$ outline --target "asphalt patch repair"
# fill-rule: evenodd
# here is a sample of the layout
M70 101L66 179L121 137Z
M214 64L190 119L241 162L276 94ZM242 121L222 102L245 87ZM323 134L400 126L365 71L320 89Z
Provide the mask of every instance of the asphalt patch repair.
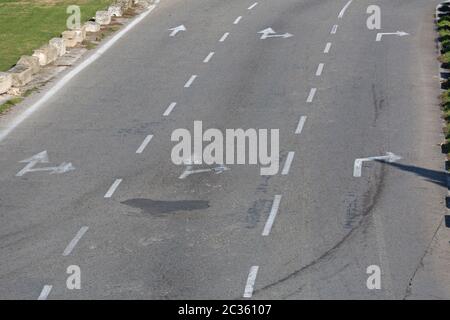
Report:
M154 215L171 213L183 211L189 211L205 209L210 208L209 201L199 200L190 200L168 201L164 201L154 200L142 198L137 198L135 199L131 199L121 202L121 203L132 207L141 209L142 213L155 214Z

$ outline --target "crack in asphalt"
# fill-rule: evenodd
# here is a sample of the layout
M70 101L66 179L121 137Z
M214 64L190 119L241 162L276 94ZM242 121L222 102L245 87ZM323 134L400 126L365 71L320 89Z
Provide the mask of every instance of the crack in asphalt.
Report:
M405 293L402 299L402 300L406 300L412 293L412 284L419 270L420 269L424 267L424 265L423 261L425 257L430 250L433 242L439 230L442 226L443 221L445 217L442 217L430 241L419 261L415 269L414 270L412 275L405 290Z
M367 191L363 197L365 205L365 208L357 225L350 230L347 234L332 247L326 251L320 256L305 266L289 274L282 278L254 291L254 295L272 288L289 280L297 277L309 269L320 263L329 261L335 252L340 249L340 247L355 235L362 227L367 228L371 217L370 213L371 213L377 202L384 187L385 168L383 165L379 178L375 178L375 185Z

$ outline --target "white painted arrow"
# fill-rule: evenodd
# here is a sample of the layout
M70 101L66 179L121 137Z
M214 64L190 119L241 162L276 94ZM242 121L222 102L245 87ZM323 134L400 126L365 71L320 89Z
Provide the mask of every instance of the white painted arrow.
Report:
M361 177L361 174L363 162L370 161L377 161L375 160L385 161L391 163L395 162L403 158L399 157L401 156L394 155L396 154L387 151L385 156L380 156L356 159L354 163L354 169L353 176L356 177Z
M172 31L170 34L170 37L174 37L178 32L185 31L187 30L185 26L184 25L180 25L180 26L175 27L167 30Z
M410 34L403 31L396 31L398 32L388 33L377 33L376 40L377 41L381 41L383 35L394 35L402 37L405 36L409 35Z
M27 173L30 172L46 171L50 171L50 174L59 174L74 170L76 170L71 163L62 162L59 166L55 167L50 167L34 168L35 165L39 163L48 163L49 161L47 151L43 151L27 159L20 161L20 163L27 163L27 165L20 171L15 176L22 176Z
M262 35L260 39L274 38L278 37L279 38L288 38L293 36L293 35L289 33L281 34L276 34L276 32L271 28L267 28L257 33L262 34Z
M186 169L179 177L179 179L184 179L190 175L200 173L212 172L216 174L220 174L226 171L230 169L224 166L225 165L220 165L216 167L212 168L204 169L199 169L195 170L191 169L194 167L192 165L188 165L186 168Z

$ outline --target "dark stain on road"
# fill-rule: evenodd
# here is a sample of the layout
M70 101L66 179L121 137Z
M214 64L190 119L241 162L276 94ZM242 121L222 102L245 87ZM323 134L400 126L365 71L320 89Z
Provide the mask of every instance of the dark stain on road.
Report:
M376 89L376 87L373 83L372 87L372 91L374 108L374 119L373 124L375 125L379 117L379 116L383 109L385 104L385 99L378 96Z
M153 214L157 215L177 212L184 211L189 211L205 209L209 208L209 201L197 200L191 200L169 201L164 201L154 200L142 198L137 198L135 199L131 199L121 202L121 203L132 207L141 209L143 213Z
M261 215L266 214L270 211L270 206L273 202L269 200L256 200L255 202L254 200L252 207L247 210L246 221L246 227L250 229L255 228L258 224L260 220L261 216Z

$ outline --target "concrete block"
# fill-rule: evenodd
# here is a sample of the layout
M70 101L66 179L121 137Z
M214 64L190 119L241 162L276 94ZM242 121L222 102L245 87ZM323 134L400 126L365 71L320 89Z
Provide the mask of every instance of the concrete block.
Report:
M49 41L49 45L54 47L58 50L57 51L58 56L63 56L66 52L66 46L65 42L63 38L53 38Z
M70 48L75 47L78 43L75 39L63 38L66 48Z
M32 80L32 76L33 74L32 70L29 66L16 64L17 65L12 68L7 72L10 73L12 77L12 86L15 87L20 87L28 83Z
M84 24L84 26L86 31L89 32L96 32L100 31L100 26L97 22L91 21L89 21Z
M86 39L86 26L84 25L79 29L74 31L77 31L79 35L80 36L81 36L83 40ZM81 33L80 35L79 33L80 31Z
M137 5L141 5L145 7L149 7L151 4L150 0L133 0L133 4Z
M11 88L12 84L12 75L9 73L4 72L0 72L0 94L2 94L6 92Z
M130 0L117 0L116 3L116 4L121 6L123 12L132 7L132 1Z
M34 51L33 56L38 57L40 66L43 66L48 64L56 60L58 56L57 50L55 47L48 45L44 45L44 46Z
M35 74L40 70L40 66L38 57L32 56L22 56L17 63L17 65L24 65L29 67L30 68L31 68L33 74Z
M112 16L121 17L123 14L122 7L119 5L112 5L108 7L108 12L110 16Z
M69 30L62 32L62 39L64 39L65 45L67 47L73 47L82 42L85 38L85 29L77 29L75 30ZM83 36L84 33L84 38Z
M98 24L102 25L106 25L110 24L111 20L111 17L108 11L97 11L96 13L95 20Z

